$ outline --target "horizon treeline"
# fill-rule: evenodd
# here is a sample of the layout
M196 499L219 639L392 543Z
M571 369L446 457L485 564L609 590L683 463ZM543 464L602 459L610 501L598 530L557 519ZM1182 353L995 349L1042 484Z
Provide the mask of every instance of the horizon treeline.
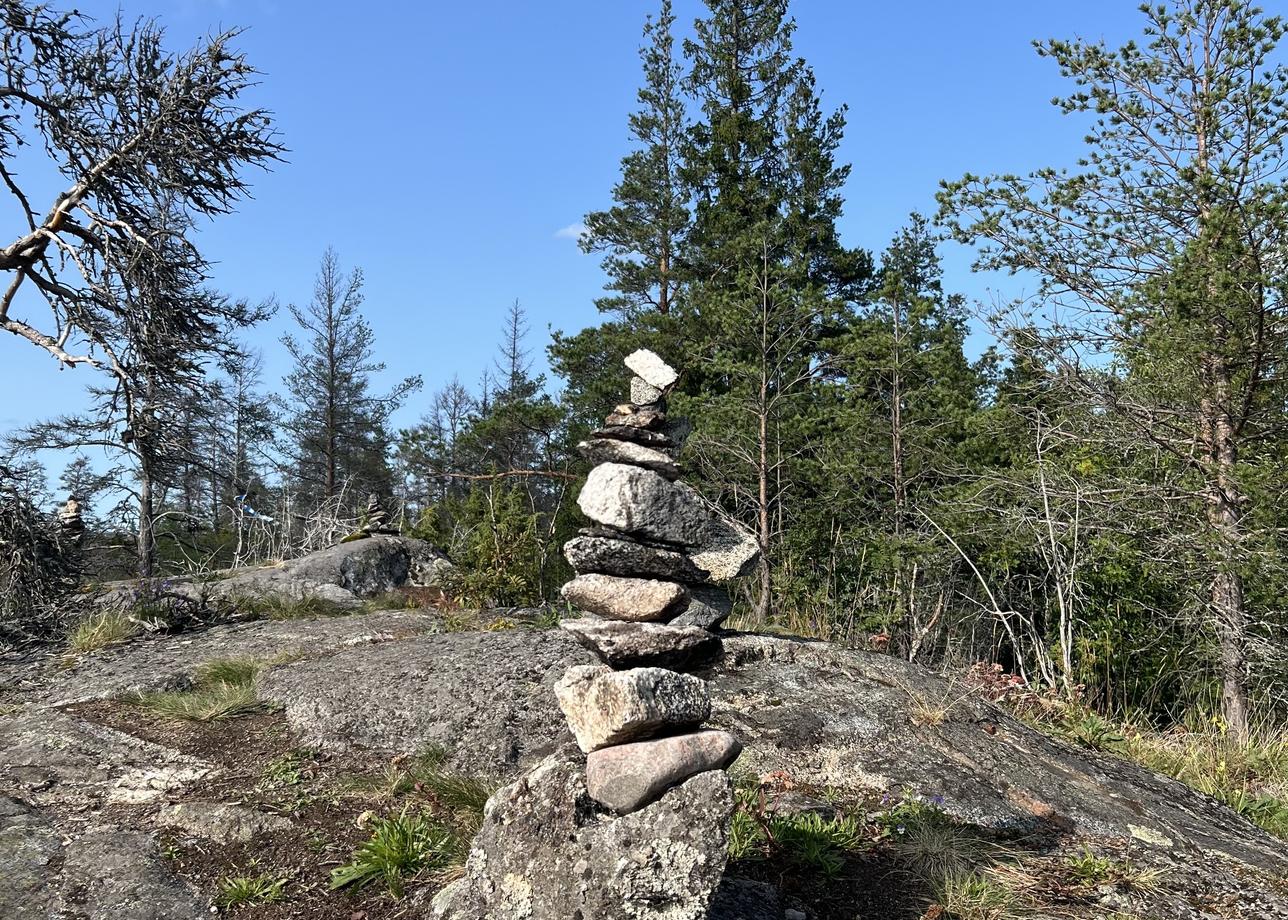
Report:
M271 397L256 356L188 336L184 361L152 361L94 394L95 411L14 434L14 456L110 444L122 465L105 472L75 460L60 483L95 511L90 530L105 547L129 530L140 575L274 559L329 544L360 527L373 494L408 533L440 545L458 566L449 589L463 605L525 606L554 602L569 571L559 548L582 524L574 499L588 468L575 447L628 392L621 358L647 346L682 371L670 410L694 425L683 455L689 481L756 532L765 562L735 590L739 625L825 637L944 667L987 662L1054 693L1081 697L1104 711L1163 723L1202 713L1239 738L1288 705L1285 631L1288 318L1281 299L1288 262L1288 192L1282 162L1288 79L1275 54L1285 25L1242 0L1179 0L1142 10L1144 39L1119 49L1078 41L1037 43L1071 86L1054 104L1089 127L1079 166L1018 176L964 176L943 183L936 215L911 214L881 253L846 247L838 231L850 166L838 159L847 112L825 106L811 66L795 52L789 0L713 0L683 39L668 0L644 24L638 107L626 116L633 142L606 208L585 215L581 248L601 257L606 280L599 325L554 335L545 347L555 382L533 372L535 342L519 300L509 310L493 363L422 397L418 377L374 392L380 347L362 316L362 272L325 253L309 304L289 307L295 329L282 340L293 368ZM973 309L945 280L937 247L947 237L975 247L980 268L1026 273L1037 293L978 316L994 345L976 356L965 348ZM236 304L204 292L198 309L213 331L246 327L276 306ZM42 502L33 469L9 462L9 491ZM424 406L420 423L396 432L389 417L400 405ZM93 500L132 483L119 510ZM168 327L149 329L149 343L177 341ZM122 559L101 551L101 572L122 570ZM252 145L246 163L274 155Z

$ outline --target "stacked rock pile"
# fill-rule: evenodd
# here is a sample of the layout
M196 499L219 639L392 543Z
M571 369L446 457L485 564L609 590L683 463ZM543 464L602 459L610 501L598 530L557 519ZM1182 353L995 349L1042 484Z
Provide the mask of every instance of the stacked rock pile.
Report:
M577 576L562 588L565 600L590 616L565 621L560 625L603 659L605 665L571 667L554 689L579 747L587 754L586 785L590 797L623 815L639 809L697 773L727 768L740 751L739 741L726 732L700 729L711 712L706 682L681 670L697 666L721 652L720 639L713 631L730 611L729 597L719 585L746 572L759 558L754 535L705 502L695 490L680 481L676 459L688 426L667 420L667 395L679 375L653 352L638 350L625 360L633 374L630 402L619 406L578 450L596 463L577 501L594 525L566 544L565 553Z

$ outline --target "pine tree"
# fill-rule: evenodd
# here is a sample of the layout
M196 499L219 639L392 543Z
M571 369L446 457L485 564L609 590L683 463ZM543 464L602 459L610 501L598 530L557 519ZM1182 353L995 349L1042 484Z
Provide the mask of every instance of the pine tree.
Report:
M798 463L822 432L819 386L831 371L838 340L869 271L866 256L840 246L835 227L848 168L836 165L834 155L844 127L843 111L824 117L810 69L792 53L793 23L784 0L709 0L710 15L696 24L696 39L685 44L694 66L687 82L704 115L689 134L684 171L697 203L684 264L691 280L682 317L685 340L697 361L686 388L698 433L693 446L707 485L753 524L763 549L757 613L768 615L774 594L773 570L783 562L780 543L794 525L793 512L809 501L808 493L791 494L799 486Z
M1174 4L1143 7L1147 41L1112 50L1099 43L1051 41L1038 46L1077 87L1057 103L1064 112L1092 114L1087 154L1076 171L1041 170L1029 176L965 177L940 193L944 214L962 241L982 244L981 267L1032 272L1042 280L1036 301L1044 313L1031 325L1032 349L1096 418L1124 455L1153 454L1152 472L1130 489L1140 509L1167 508L1168 519L1148 525L1188 546L1206 588L1192 597L1215 641L1224 719L1235 738L1247 738L1252 629L1247 573L1255 566L1256 548L1278 544L1274 527L1257 524L1259 506L1278 501L1279 490L1261 490L1255 483L1276 480L1284 445L1282 366L1288 351L1277 270L1288 225L1282 152L1288 121L1282 100L1288 91L1288 70L1271 56L1287 27L1244 0L1178 0Z

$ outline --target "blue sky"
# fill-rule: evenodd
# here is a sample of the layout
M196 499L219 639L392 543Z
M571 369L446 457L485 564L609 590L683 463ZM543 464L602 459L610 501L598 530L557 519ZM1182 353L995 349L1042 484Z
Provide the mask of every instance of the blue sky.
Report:
M419 372L427 386L396 418L403 425L417 418L432 392L457 374L469 385L492 356L505 310L517 297L529 312L534 356L541 358L549 328L573 330L598 321L592 302L603 282L595 257L582 255L569 231L586 211L605 206L628 142L625 117L635 107L641 25L654 0L510 0L364 4L278 0L124 0L122 15L160 17L174 45L187 45L206 32L236 26L248 29L238 42L264 74L254 101L274 110L289 161L253 178L255 198L203 229L203 244L216 261L215 285L234 296L306 303L320 254L329 245L367 274L366 309L389 380ZM843 239L879 251L914 208L930 212L939 179L1071 163L1083 131L1048 103L1064 87L1052 64L1033 53L1031 39L1080 35L1117 43L1140 32L1136 1L935 0L914 4L796 0L797 50L814 66L828 107L849 104L849 128L841 156L853 164ZM88 369L62 373L37 349L8 336L0 342L0 430L81 407ZM264 354L270 388L287 369L279 339L290 317L284 312L249 338ZM970 276L968 253L946 250L947 284L976 300L990 297L984 279ZM702 9L697 0L675 0L681 36ZM78 9L99 19L115 16L117 4L80 0Z

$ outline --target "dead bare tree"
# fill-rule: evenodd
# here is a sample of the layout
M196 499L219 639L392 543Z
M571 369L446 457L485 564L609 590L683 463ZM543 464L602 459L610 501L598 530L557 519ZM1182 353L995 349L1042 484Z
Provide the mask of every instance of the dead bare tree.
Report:
M169 258L202 280L208 264L189 235L176 235L175 214L186 231L192 217L226 213L248 191L242 172L247 165L266 165L281 155L267 111L242 108L239 97L252 86L256 71L231 46L237 32L221 34L180 55L163 47L163 30L154 22L95 24L76 12L64 13L20 0L0 0L0 180L16 205L19 227L0 249L0 328L41 347L67 368L87 363L117 372L122 346L119 336L139 308L137 285ZM14 163L22 147L41 149L66 184L50 203L37 207L37 188L23 186ZM46 320L36 319L43 303Z

